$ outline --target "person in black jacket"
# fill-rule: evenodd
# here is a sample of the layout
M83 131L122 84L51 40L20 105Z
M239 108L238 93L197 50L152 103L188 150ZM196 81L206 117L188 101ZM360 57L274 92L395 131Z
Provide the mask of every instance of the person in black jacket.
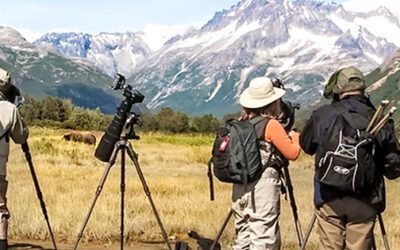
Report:
M317 216L320 249L371 249L374 243L373 236L373 230L377 214L385 211L385 193L384 176L391 180L400 177L400 150L399 143L395 135L393 120L389 120L374 139L374 161L376 168L376 174L372 185L358 194L343 191L331 185L327 185L314 178L314 198L315 212ZM375 108L364 94L365 88L364 77L361 71L354 67L350 67L339 70L332 75L325 89L324 96L333 100L331 104L323 106L314 112L306 124L300 136L300 145L306 154L315 155L315 170L319 167L320 161L325 153L321 141L321 137L326 134L332 123L342 112L336 107L341 106L349 112L354 112L370 120L375 112Z

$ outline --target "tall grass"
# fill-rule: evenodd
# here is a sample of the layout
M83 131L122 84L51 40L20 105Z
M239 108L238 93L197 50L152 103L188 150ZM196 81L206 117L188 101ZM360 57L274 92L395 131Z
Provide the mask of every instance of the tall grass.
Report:
M209 199L209 189L206 171L206 164L209 158L213 139L211 136L183 135L143 134L141 140L132 142L133 147L139 156L139 162L164 225L169 235L178 239L186 239L187 230L196 230L207 237L214 237L230 208L231 186L215 181L216 200L212 203ZM94 158L94 146L61 140L64 131L34 128L29 139L32 155L50 218L57 241L71 244L75 239L95 193L106 164ZM14 240L49 240L46 225L44 221L28 167L23 154L18 145L12 145L8 171L9 186L8 197L9 208L11 213L9 237ZM109 174L83 237L83 244L109 244L119 240L120 186L120 162L118 161ZM133 164L128 159L126 169L125 237L127 242L157 242L163 239ZM302 155L299 161L290 166L303 232L313 212L312 199L312 159ZM395 193L399 183L395 181L388 184L388 210L383 214L393 249L400 249L400 215L400 199ZM297 240L289 202L283 201L281 219L281 229L283 241L283 249L297 249ZM222 238L224 249L228 249L234 238L233 226L231 221ZM317 239L314 231L309 242L309 249L316 249ZM381 248L382 244L377 229L378 244ZM97 133L98 139L102 133Z

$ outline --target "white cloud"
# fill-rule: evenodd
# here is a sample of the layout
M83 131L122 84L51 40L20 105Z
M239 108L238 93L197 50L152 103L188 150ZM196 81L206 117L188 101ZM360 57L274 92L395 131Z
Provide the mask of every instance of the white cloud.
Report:
M179 34L183 34L186 31L191 27L199 27L200 25L196 23L196 24L178 25L174 25L152 24L147 24L144 28L143 30L144 34L143 38L144 40L149 46L153 51L155 51L162 47L163 44L168 40L174 36Z
M33 42L41 37L47 33L56 32L56 33L75 32L79 33L81 31L74 30L72 29L56 28L50 30L44 31L33 30L19 27L8 25L3 23L0 26L10 27L20 33L24 38L30 42Z
M363 12L373 10L378 8L381 6L383 6L387 8L400 19L400 1L398 0L381 0L377 1L375 0L347 0L342 3L345 8L346 9L354 11L359 11Z

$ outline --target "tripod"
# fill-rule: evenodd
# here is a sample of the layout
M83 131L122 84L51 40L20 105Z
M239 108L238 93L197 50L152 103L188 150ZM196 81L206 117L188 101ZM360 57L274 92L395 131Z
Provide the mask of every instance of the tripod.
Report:
M79 233L75 244L73 250L77 249L79 242L81 239L86 226L88 222L97 200L100 195L104 185L107 177L112 167L115 163L117 156L118 152L121 152L121 181L120 185L121 199L120 238L120 249L122 250L124 246L124 205L125 183L125 158L127 152L128 155L133 162L143 187L145 193L150 203L152 209L162 233L164 239L167 246L169 250L172 250L168 238L167 234L163 226L156 208L152 198L151 193L145 179L138 162L138 156L133 149L128 139L139 139L139 137L135 135L133 128L133 123L131 124L128 123L127 127L129 127L129 132L116 142L112 153L107 166L101 179L93 200L86 216L82 227Z
M24 153L31 173L35 188L42 210L49 232L52 242L54 249L57 250L57 248L54 235L51 227L48 215L45 203L43 199L43 196L40 188L39 183L34 167L32 160L28 143L27 142L23 144L22 143L21 147Z

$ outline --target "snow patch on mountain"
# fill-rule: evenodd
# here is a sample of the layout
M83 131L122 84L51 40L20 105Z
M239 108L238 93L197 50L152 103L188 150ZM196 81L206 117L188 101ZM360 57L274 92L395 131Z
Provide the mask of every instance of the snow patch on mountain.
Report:
M222 86L223 80L218 80L216 84L216 86L212 92L209 96L205 101L206 103L213 99L218 92L221 88Z
M285 0L266 1L262 0L243 0L229 9L216 12L213 18L199 29L192 29L180 35L175 36L165 43L163 47L146 60L146 64L136 69L135 75L129 80L138 87L142 86L151 93L157 93L151 101L151 107L155 108L161 105L167 105L190 112L201 112L225 105L236 105L238 96L248 84L251 76L264 75L272 78L277 77L285 80L290 97L301 102L309 102L319 99L326 78L339 67L356 66L367 73L379 65L388 54L392 53L400 46L393 40L400 31L397 18L384 8L364 13L345 10L342 5L306 0L289 1ZM183 107L181 101L177 104L177 94L187 97L190 104L197 107ZM375 32L378 25L373 22L378 22L389 27L387 31L380 33ZM182 92L174 88L173 97L167 95L173 89L173 85L181 86Z
M100 33L96 35L81 33L71 33L49 33L34 42L36 44L54 47L60 54L72 58L76 57L84 59L101 69L108 74L112 76L118 73L128 75L132 73L135 67L146 59L152 52L145 42L142 39L140 34L130 32L122 33Z

